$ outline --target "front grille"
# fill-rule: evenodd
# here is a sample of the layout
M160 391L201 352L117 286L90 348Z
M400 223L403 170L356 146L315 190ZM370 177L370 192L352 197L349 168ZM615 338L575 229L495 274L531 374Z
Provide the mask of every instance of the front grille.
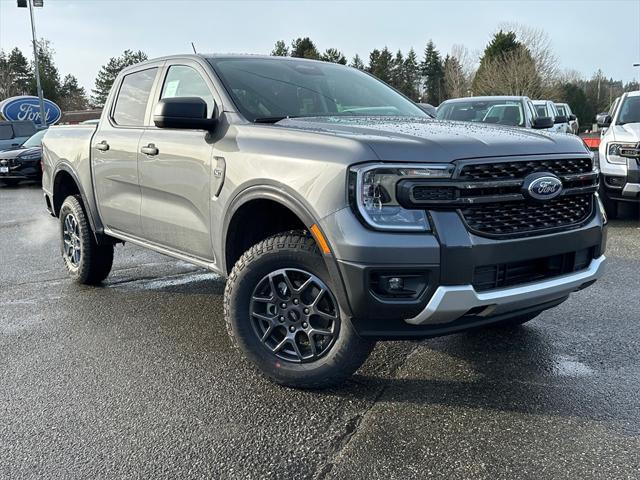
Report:
M520 179L531 173L538 172L547 172L552 173L558 176L575 174L588 173L592 171L592 160L589 158L571 159L535 160L529 161L504 161L489 163L476 163L464 165L459 173L458 178L462 180L479 181L495 180Z
M476 291L482 291L518 285L531 282L539 281L579 271L587 268L593 257L594 247L578 251L552 256L523 261L499 264L479 266L474 269L473 286Z
M560 228L567 228L582 223L590 217L593 209L593 194L589 194L565 196L543 203L529 203L522 201L495 203L489 203L461 209L460 212L469 229L480 234L497 235L504 235L525 234L542 230L552 230Z
M435 186L421 185L413 188L412 193L414 199L418 201L433 201L454 200L456 197L456 189L453 187L441 187Z

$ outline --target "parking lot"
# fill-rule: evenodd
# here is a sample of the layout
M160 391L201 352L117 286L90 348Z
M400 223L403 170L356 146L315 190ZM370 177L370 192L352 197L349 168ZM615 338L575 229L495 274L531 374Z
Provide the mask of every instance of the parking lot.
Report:
M431 474L449 478L567 478L638 479L640 463L640 221L622 220L610 224L608 250L609 268L605 278L522 328L478 331L416 343L380 343L363 368L342 388L318 392L280 388L258 376L229 344L222 316L223 281L209 272L130 245L117 247L114 270L102 287L77 287L67 279L60 259L56 220L46 215L39 187L26 185L13 188L0 187L0 478L319 478L425 478Z

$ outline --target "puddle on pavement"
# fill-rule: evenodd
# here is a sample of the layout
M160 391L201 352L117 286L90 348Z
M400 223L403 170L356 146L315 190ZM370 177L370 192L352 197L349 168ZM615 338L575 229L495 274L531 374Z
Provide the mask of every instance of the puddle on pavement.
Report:
M554 359L553 368L553 374L558 376L571 377L581 377L590 376L595 373L593 369L586 364L564 356L558 356Z

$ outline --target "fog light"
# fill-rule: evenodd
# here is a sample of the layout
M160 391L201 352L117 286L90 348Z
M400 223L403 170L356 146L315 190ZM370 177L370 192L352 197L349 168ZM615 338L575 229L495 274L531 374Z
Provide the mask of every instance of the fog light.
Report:
M404 289L404 282L402 278L398 277L392 277L388 279L388 287L389 291L399 291Z

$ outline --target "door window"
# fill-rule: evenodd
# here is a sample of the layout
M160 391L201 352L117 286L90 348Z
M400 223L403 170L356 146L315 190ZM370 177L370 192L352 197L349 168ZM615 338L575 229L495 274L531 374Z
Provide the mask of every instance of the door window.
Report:
M153 68L126 75L123 79L121 87L117 97L113 114L113 119L115 123L121 126L142 126L144 123L144 118L151 89L157 72L157 68Z
M207 115L210 116L213 112L215 103L210 90L202 76L193 68L185 65L174 65L169 68L162 90L161 99L165 98L180 97L198 97L204 100L207 105Z

